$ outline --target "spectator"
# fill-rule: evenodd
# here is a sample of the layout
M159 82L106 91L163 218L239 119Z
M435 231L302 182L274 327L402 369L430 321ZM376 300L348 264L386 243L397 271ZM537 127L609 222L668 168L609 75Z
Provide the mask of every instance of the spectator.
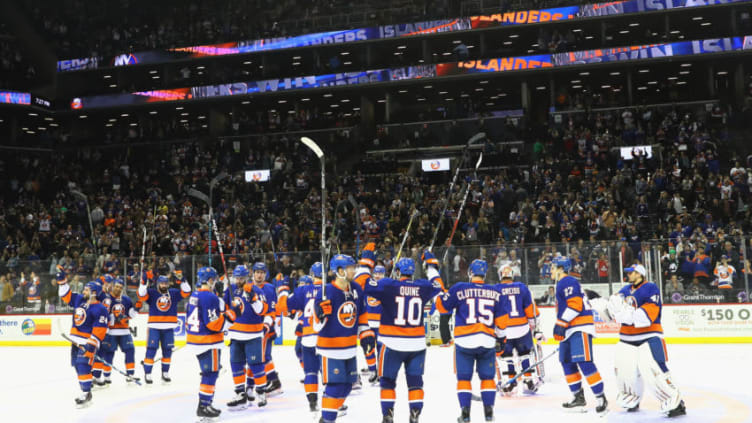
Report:
M551 306L556 304L555 290L554 286L549 286L546 292L537 300L537 304L543 306Z

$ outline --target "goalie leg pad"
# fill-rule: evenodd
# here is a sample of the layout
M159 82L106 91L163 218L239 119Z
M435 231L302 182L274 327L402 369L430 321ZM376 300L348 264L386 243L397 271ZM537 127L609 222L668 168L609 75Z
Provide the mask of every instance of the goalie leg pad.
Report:
M638 365L639 360L638 355L638 347L623 342L619 342L616 347L615 356L615 368L617 388L618 389L617 400L618 404L625 409L635 408L640 403L643 392L643 384Z
M670 411L678 407L681 401L681 395L679 390L673 382L665 363L665 346L662 339L658 337L653 337L638 347L639 353L639 359L638 364L640 373L652 390L654 394L661 404L661 409L664 413Z

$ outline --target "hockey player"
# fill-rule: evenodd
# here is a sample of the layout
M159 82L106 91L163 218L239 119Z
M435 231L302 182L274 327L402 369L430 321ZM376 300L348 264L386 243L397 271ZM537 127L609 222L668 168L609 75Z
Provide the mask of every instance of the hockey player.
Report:
M501 360L499 364L502 369L505 364L507 369L502 373L510 378L515 378L516 372L514 355L516 351L522 369L529 368L534 335L539 341L543 338L541 332L537 330L536 323L539 313L533 302L534 300L527 286L521 282L515 282L512 266L504 265L499 270L500 283L495 286L501 294L501 300L509 313L509 318L507 323L506 334L507 341L504 349L500 356ZM538 382L531 373L527 373L522 377L526 390L530 393L536 392L538 388ZM504 394L511 394L517 385L515 381L501 388Z
M124 281L119 278L115 278L112 284L111 291L109 295L110 307L109 305L108 333L102 344L102 358L109 363L113 362L114 355L118 348L125 354L125 365L126 371L129 376L134 376L135 370L135 350L132 335L129 328L129 321L137 316L138 313L129 297L123 293L125 285ZM107 384L111 383L111 368L105 364L104 371L104 379ZM128 383L134 382L135 378L132 377L127 379Z
M156 283L157 289L147 287L143 280L139 286L138 291L139 300L148 304L149 308L147 347L145 359L142 363L144 368L145 382L150 385L153 381L151 375L157 349L161 346L162 357L162 379L165 384L171 382L169 371L174 344L174 328L178 326L177 313L178 305L181 299L189 297L191 293L191 286L183 277L182 271L176 270L174 274L176 280L180 285L180 289L169 287L169 279L165 276L159 276Z
M197 290L190 295L186 311L186 339L188 349L196 355L201 373L201 380L199 390L199 402L196 415L203 421L208 421L219 416L222 412L212 406L216 382L220 368L221 350L223 346L223 329L226 316L230 319L239 313L241 305L227 314L224 301L216 295L214 291L224 292L215 269L211 267L201 267L197 273Z
M368 329L365 308L365 295L357 283L352 283L356 269L356 262L351 256L336 254L330 261L330 268L335 274L334 283L325 285L326 299L317 296L314 305L314 330L318 332L317 352L321 357L321 362L323 382L326 386L322 403L322 413L319 423L330 423L335 421L338 413L358 376L356 356L358 334Z
M262 262L257 262L252 265L252 274L254 283L264 294L268 309L264 319L264 329L263 343L265 363L265 370L267 381L266 394L270 396L282 393L281 383L275 369L272 357L272 345L275 338L281 334L280 319L277 310L277 294L274 285L268 282L267 279L269 274L267 266Z
M661 409L669 418L686 414L685 406L678 389L672 382L670 374L666 365L667 359L666 344L662 337L661 315L662 307L660 292L656 285L646 280L646 268L638 264L624 269L630 283L609 299L608 313L616 322L620 323L620 341L617 346L615 362L618 390L617 400L621 407L631 412L638 411L643 391L643 378L648 382L661 405Z
M490 422L495 421L493 412L496 390L494 382L495 370L495 352L503 351L506 340L505 331L508 314L501 299L501 293L491 285L485 285L484 278L489 267L484 260L476 259L470 265L468 271L470 282L458 282L445 294L437 298L436 305L438 312L450 315L455 310L455 363L458 397L461 409L461 415L457 421L461 423L470 422L470 411L472 391L471 381L474 366L481 382L481 396L484 407L485 421ZM431 254L428 273L429 277L438 273L438 262Z
M567 381L574 398L569 402L561 404L565 409L584 412L586 403L581 381L584 376L597 400L596 412L601 415L608 413L608 405L604 392L604 386L600 375L593 361L592 339L595 333L593 313L588 302L584 297L579 281L568 274L572 266L571 261L565 256L558 256L552 260L552 277L556 282L556 298L557 320L553 330L554 338L560 342L559 357Z
M107 376L111 373L111 368L98 359L95 358L92 371L93 381L92 380L94 390L102 389L112 382ZM112 297L110 291L114 279L110 274L105 274L98 277L96 282L100 284L101 288L100 292L97 297L98 301L106 308L109 317L112 301ZM107 334L100 348L100 352L103 357L106 353L110 348L110 341Z
M304 374L304 388L311 412L318 412L318 374L320 370L320 359L316 352L317 334L313 326L313 317L315 300L321 297L322 281L322 266L321 262L315 262L310 269L313 279L307 276L301 277L301 283L290 296L286 303L290 314L301 314L302 333L300 339ZM310 278L312 283L307 283Z
M92 399L91 389L92 383L92 368L97 350L100 346L106 334L107 328L107 312L103 305L96 298L101 292L101 285L96 282L90 282L86 284L81 294L73 293L68 283L66 274L62 267L58 265L58 271L56 275L56 279L59 286L59 295L63 302L74 308L70 336L74 343L71 348L71 365L76 371L82 394L74 399L78 408L89 406Z
M263 347L264 321L268 308L264 295L260 288L249 282L249 269L244 265L238 265L233 271L233 283L229 284L224 292L224 302L232 307L227 312L234 322L229 328L228 333L230 340L230 362L236 397L226 405L232 410L244 409L249 401L254 401L253 386L246 387L246 365L254 376L254 384L257 388L258 400L257 406L262 407L266 405L266 394L263 388L266 384L266 374L264 368L264 351ZM233 310L238 310L236 315Z
M369 383L373 385L378 382L378 377L376 364L377 348L377 337L376 333L380 322L382 307L378 299L367 295L366 300L366 311L368 324L370 329L365 331L360 334L360 344L368 366L366 371ZM385 268L382 266L375 266L375 255L372 254L375 248L375 243L368 243L364 248L363 253L359 261L359 266L369 270L365 272L358 271L355 280L364 291L372 269L374 274L373 278L378 281L385 276ZM353 390L362 388L359 376L353 387Z
M424 317L424 305L442 292L443 287L438 274L433 275L432 282L425 279L412 280L416 265L412 258L401 258L396 265L398 279L384 278L379 280L369 279L365 289L367 295L379 301L382 307L380 330L382 347L379 353L378 367L381 390L382 423L394 423L394 410L396 381L400 368L404 366L408 392L408 399L410 407L409 423L417 423L423 407L423 378L426 351ZM364 258L375 253L367 247L363 252ZM358 273L371 271L365 266L361 266Z

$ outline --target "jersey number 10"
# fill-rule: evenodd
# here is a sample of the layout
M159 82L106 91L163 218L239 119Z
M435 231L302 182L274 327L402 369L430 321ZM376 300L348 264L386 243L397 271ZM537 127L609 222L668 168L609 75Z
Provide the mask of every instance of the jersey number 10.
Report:
M421 297L411 297L407 302L407 307L405 303L406 298L403 296L396 296L395 300L397 307L397 314L394 320L394 325L405 326L407 325L412 326L420 326L423 309L423 303ZM407 311L407 319L405 317Z

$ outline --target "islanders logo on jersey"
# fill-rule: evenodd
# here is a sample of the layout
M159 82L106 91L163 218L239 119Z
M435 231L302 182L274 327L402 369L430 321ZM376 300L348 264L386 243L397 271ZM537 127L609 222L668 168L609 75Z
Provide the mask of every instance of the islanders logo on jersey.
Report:
M79 307L75 309L73 317L75 326L79 326L85 323L87 316L86 310L81 307Z
M381 305L380 301L372 297L369 297L367 298L368 306L373 307L377 307Z
M346 328L350 328L354 327L357 320L357 307L355 303L351 301L347 301L341 304L337 312L337 317L341 325Z
M102 303L107 310L110 310L112 305L112 300L108 297L107 297L103 299Z
M241 297L237 296L234 296L232 302L233 307L234 307L238 308L239 312L238 311L238 316L242 315L244 311L244 307L245 305Z
M124 316L125 312L125 308L123 304L121 303L117 303L112 306L111 311L112 314L115 318L117 320L123 316Z
M172 304L171 303L171 299L170 295L166 294L167 295L163 295L157 300L156 305L157 309L163 312L166 312L170 310Z

